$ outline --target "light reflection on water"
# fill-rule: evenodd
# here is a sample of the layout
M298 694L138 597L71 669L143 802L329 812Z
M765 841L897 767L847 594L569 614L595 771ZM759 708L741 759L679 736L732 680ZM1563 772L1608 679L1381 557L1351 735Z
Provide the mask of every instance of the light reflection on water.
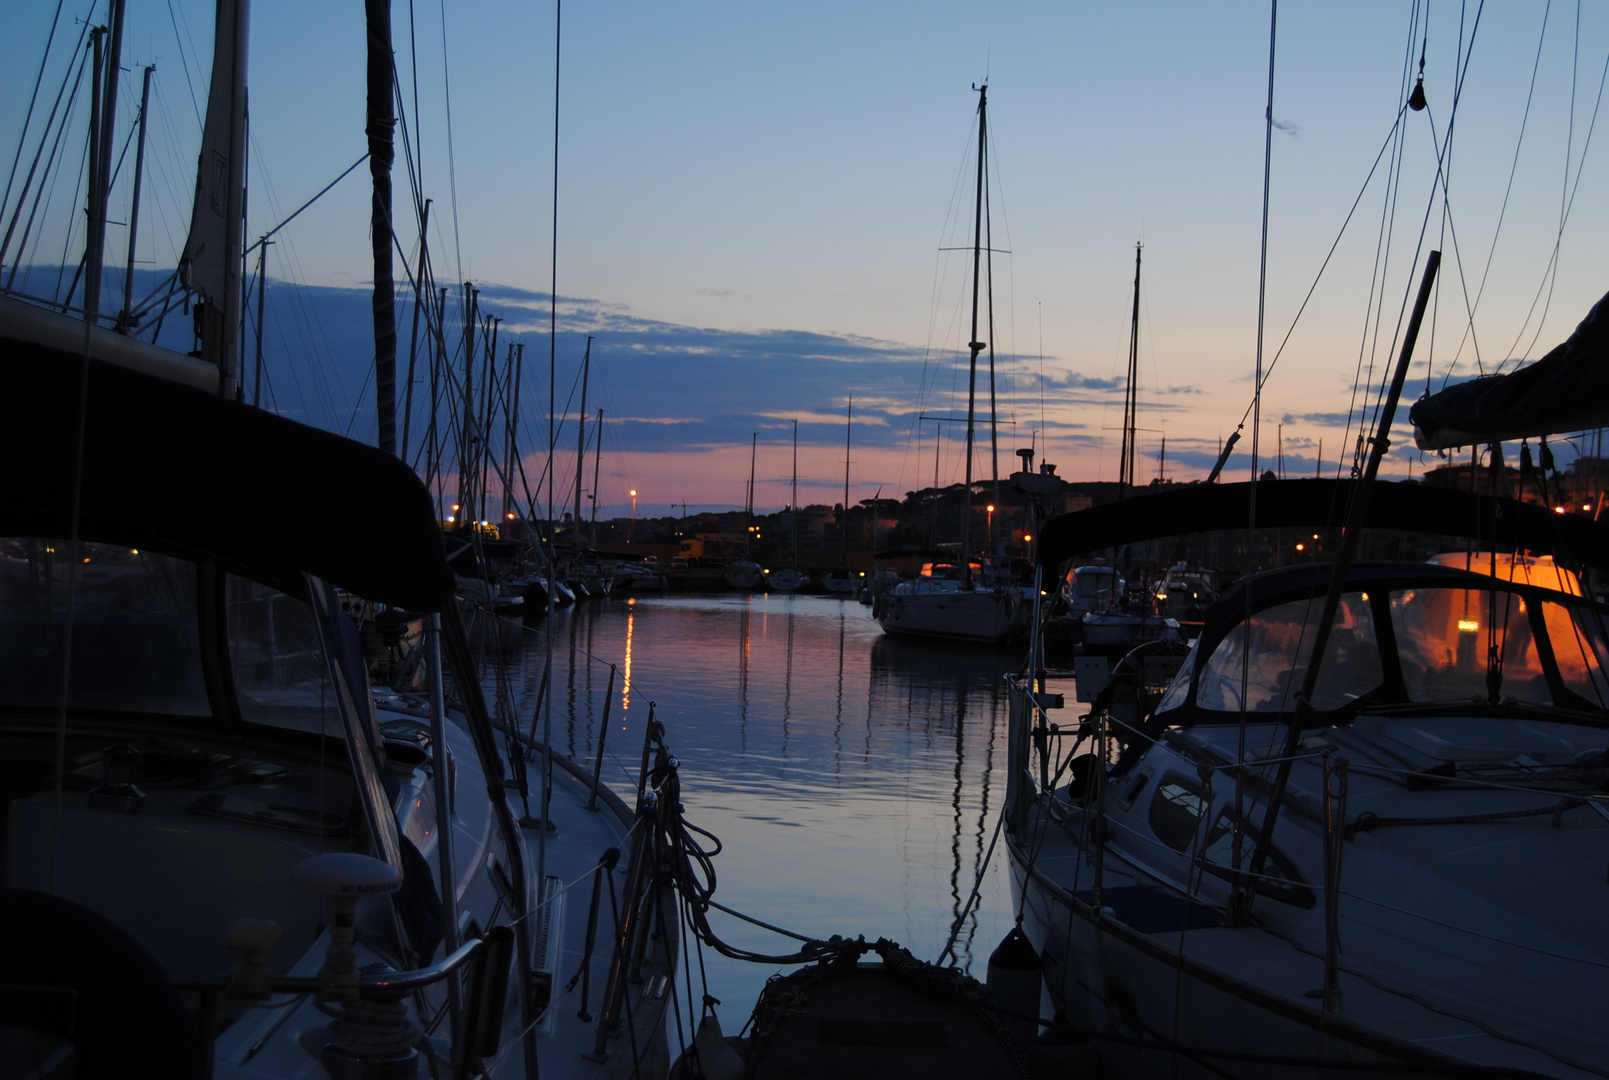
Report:
M1006 699L1001 675L1021 661L1015 653L905 641L885 637L864 607L850 600L784 595L616 598L566 609L555 616L553 739L561 750L589 766L594 762L611 664L617 665L603 777L628 799L636 780L650 701L679 761L687 819L721 837L716 900L763 920L811 936L889 936L925 959L936 958L974 880L995 825L1004 788ZM1003 851L997 848L975 913L965 925L956 950L957 960L981 979L989 954L1013 921ZM722 1000L722 1027L735 1033L773 969L704 952L710 992ZM539 634L531 634L514 674L514 694L525 724L531 723L546 654ZM715 930L739 947L770 953L792 952L793 942L712 911Z

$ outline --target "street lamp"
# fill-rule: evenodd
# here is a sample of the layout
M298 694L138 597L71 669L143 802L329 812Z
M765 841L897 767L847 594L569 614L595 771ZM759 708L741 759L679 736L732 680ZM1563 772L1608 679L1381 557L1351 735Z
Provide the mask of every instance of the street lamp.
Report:
M995 546L992 522L993 514L996 508L992 503L986 506L987 516L987 532L989 547L991 555L997 554Z
M628 534L628 544L634 541L634 535L636 511L636 504L638 493L636 489L631 489L629 493L632 500L632 510L631 525Z

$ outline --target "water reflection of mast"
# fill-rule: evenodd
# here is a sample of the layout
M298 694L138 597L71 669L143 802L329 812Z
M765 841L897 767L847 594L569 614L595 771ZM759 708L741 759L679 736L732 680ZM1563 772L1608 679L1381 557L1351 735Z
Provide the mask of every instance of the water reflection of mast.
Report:
M740 615L740 644L739 685L740 707L740 752L746 754L747 704L747 690L750 637L750 607L746 599Z
M587 692L586 699L587 703L585 731L586 735L586 757L592 757L595 713L591 704L595 688L593 664L589 663L586 667ZM586 623L586 652L589 660L596 656L595 639L598 620L589 614Z
M834 729L834 775L840 774L842 765L841 738L843 715L844 660L845 654L845 617L840 609L839 621L837 692L836 713Z
M989 715L991 720L988 726L988 735L985 747L985 761L981 776L979 813L974 849L974 875L982 873L985 854L985 835L989 831L991 784L993 773L993 764L998 734L998 719L1002 714L1002 681L994 680L992 687ZM963 952L968 968L971 962L971 947L979 926L976 907L970 917Z
M786 649L784 695L784 706L782 718L782 757L787 757L790 732L789 725L791 714L791 679L795 632L795 618L790 601L786 622Z
M954 785L952 803L954 830L951 843L952 863L950 882L953 905L951 920L952 925L961 918L963 898L960 884L962 873L961 859L962 811L962 799L965 753L965 726L967 707L967 681L965 676L959 676L956 685L955 746Z
M576 731L578 654L581 652L578 641L581 628L579 624L584 615L579 609L571 613L568 626L569 632L569 654L565 718L567 737L567 752L573 757L575 753L575 737ZM583 661L582 666L589 669L591 663Z

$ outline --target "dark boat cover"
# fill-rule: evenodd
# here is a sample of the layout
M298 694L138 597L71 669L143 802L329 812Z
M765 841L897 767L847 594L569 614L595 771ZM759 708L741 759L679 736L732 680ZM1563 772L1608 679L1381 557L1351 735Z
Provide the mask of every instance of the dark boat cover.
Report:
M1598 566L1609 566L1609 527L1575 515L1559 515L1539 506L1507 499L1414 483L1376 481L1363 527L1402 530L1470 539L1491 550L1550 553ZM1127 544L1198 532L1247 529L1252 483L1180 485L1162 493L1139 495L1051 519L1041 530L1038 561L1052 568L1070 558ZM1341 527L1356 483L1352 480L1265 480L1257 483L1257 527Z
M1608 295L1598 301L1570 337L1533 364L1504 375L1482 377L1450 387L1417 401L1409 411L1418 447L1426 450L1491 443L1609 426L1609 302Z
M186 386L92 360L84 406L79 538L127 545L220 563L299 596L305 571L371 600L422 610L439 610L451 601L454 583L428 491L408 465L369 446ZM0 376L6 411L0 433L0 535L67 539L71 535L81 399L82 357L34 343L0 338Z

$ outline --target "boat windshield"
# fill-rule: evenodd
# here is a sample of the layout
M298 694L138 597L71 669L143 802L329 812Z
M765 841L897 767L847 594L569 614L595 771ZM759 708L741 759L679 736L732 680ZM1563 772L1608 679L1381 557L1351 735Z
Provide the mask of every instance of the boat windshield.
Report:
M213 716L203 664L199 571L194 562L124 546L45 539L0 539L0 707L35 712L60 708L66 655L69 709L76 710L209 719ZM338 736L343 730L312 608L305 601L235 575L224 575L229 671L242 719L251 724Z
M1200 671L1196 703L1205 710L1237 712L1241 709L1243 683L1247 712L1289 712L1295 708L1295 696L1311 657L1318 620L1324 603L1322 597L1278 604L1252 614L1249 636L1243 622L1219 643ZM1343 593L1312 701L1318 710L1336 709L1380 686L1383 676L1373 617L1366 593Z
M1391 615L1408 699L1413 702L1484 701L1488 698L1488 672L1493 666L1500 676L1500 697L1524 704L1553 705L1553 699L1538 651L1526 603L1517 593L1475 589L1418 588L1390 592Z
M60 707L65 676L69 708L202 717L211 715L203 676L198 623L196 566L189 562L121 546L45 539L0 539L0 706L32 710ZM62 660L71 655L65 672Z
M227 620L230 665L242 718L249 723L336 735L342 729L312 609L307 603L252 581L231 575L226 578Z
M1440 705L1497 702L1522 706L1609 708L1609 621L1600 609L1549 592L1432 585L1385 588L1373 597L1361 590L1343 593L1315 690L1313 705L1319 712L1340 709L1365 696L1382 704ZM1191 700L1198 709L1227 713L1259 713L1290 713L1309 664L1323 599L1315 598L1272 604L1230 629L1197 668L1187 662L1158 705L1158 714L1177 709ZM1389 614L1389 634L1375 623ZM1384 652L1395 645L1395 658Z

